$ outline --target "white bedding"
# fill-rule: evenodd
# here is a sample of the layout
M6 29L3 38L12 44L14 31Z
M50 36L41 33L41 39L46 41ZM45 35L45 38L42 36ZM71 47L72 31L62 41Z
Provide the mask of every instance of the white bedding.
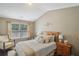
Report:
M49 54L49 53L55 49L56 49L56 43L55 42L45 43L40 43L35 40L27 40L29 41L24 41L17 43L15 49L16 47L16 51L18 55L22 56L26 56L27 55L27 51L25 54L26 49L29 53L33 53L32 54L34 53L36 56L45 56ZM31 48L30 51L30 52L29 51L28 47L29 48Z

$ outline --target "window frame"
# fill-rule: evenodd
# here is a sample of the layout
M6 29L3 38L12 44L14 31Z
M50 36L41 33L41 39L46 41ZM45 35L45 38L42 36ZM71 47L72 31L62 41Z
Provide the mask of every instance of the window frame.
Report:
M17 24L19 28L16 30L17 29L13 30L12 31L12 26L11 28L12 32L13 35L13 32L18 32L19 33L18 36L19 37L13 36L17 39L18 38L22 39L20 38L27 38L28 26L27 24L23 24ZM22 29L21 30L22 26L23 25L25 27L26 25L26 28ZM15 24L17 23L12 23L11 26L13 25L13 24L17 25ZM25 35L21 35L24 34L27 34ZM15 28L16 28L16 27L15 26ZM22 34L21 34L21 33L22 33Z

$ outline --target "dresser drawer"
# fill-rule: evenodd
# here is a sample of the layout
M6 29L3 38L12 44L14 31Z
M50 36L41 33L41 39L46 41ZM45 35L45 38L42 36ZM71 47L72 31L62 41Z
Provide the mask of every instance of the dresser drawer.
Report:
M56 51L57 55L68 56L70 55L71 51L71 45L66 45L63 43L57 43L57 47Z

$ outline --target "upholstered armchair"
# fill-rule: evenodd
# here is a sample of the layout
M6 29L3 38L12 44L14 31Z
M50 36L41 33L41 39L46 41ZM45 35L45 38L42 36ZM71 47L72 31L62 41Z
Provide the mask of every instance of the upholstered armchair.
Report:
M3 50L12 48L14 45L14 40L9 39L9 36L7 35L0 35L0 49L4 49Z

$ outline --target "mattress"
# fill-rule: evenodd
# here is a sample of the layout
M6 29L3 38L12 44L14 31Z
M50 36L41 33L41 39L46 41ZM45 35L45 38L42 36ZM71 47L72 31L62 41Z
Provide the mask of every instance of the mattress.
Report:
M22 55L26 56L24 55L28 53L23 52L26 50L30 50L25 48L32 48L34 52L35 55L38 56L45 56L49 54L49 53L55 49L56 49L56 43L55 42L45 43L40 43L35 40L30 40L26 41L23 41L16 44L16 50L19 56L20 54L22 57ZM31 49L31 51L32 51L32 50ZM29 51L29 53L30 53L30 52Z

